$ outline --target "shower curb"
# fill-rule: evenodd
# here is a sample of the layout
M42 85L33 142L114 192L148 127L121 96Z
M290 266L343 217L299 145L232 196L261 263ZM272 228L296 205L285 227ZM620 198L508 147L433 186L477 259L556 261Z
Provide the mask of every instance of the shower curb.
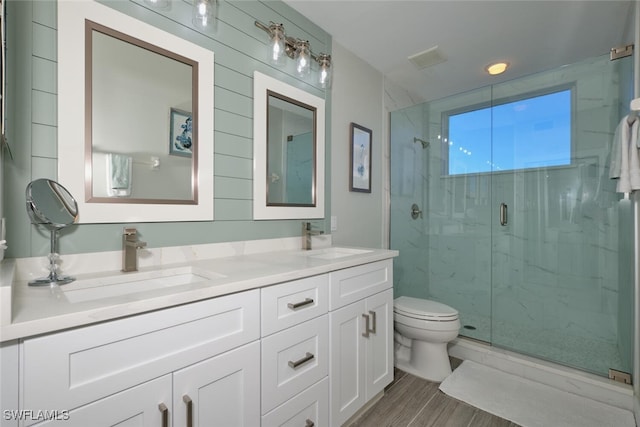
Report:
M450 356L464 360L471 360L499 370L525 378L571 393L634 412L634 396L632 386L619 383L609 379L575 369L519 354L495 347L470 339L459 337L449 344L448 352Z

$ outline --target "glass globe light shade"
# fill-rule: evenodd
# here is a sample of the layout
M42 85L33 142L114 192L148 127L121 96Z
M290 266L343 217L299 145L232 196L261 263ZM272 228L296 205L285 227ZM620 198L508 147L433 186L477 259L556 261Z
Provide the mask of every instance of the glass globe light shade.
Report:
M283 66L285 63L286 58L285 54L286 40L283 24L271 23L269 27L270 33L270 39L268 55L269 62L274 65Z
M327 89L331 87L332 75L332 69L331 56L327 54L320 54L318 57L319 68L318 81L321 87Z
M194 0L193 6L192 19L194 25L198 28L202 30L207 30L212 27L214 19L215 13L216 0Z
M310 74L311 54L310 52L309 41L297 40L295 46L295 53L294 57L296 61L296 70L297 74L301 77L305 77Z

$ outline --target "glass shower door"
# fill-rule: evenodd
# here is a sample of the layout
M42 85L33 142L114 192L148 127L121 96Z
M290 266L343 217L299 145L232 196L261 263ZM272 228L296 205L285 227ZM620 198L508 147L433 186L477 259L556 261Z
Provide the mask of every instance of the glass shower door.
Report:
M492 172L492 344L533 356L604 375L610 368L630 372L630 331L632 307L627 307L625 296L632 284L631 256L633 252L630 203L615 193L615 181L609 179L609 156L612 135L620 115L619 106L624 104L624 88L618 85L619 68L626 65L603 57L564 68L561 72L544 73L493 87L493 156L497 163L507 161L514 165L511 171ZM555 98L546 106L541 99L552 94ZM522 98L523 87L532 95ZM556 86L548 87L550 78L554 79ZM521 98L512 101L514 92ZM539 95L544 88L546 95Z

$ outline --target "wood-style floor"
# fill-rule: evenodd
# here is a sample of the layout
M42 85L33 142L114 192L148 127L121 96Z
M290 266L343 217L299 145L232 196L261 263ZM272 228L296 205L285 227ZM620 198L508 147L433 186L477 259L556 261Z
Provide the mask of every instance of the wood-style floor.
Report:
M466 403L450 397L439 390L439 384L419 378L396 369L394 381L386 388L384 396L373 406L359 418L353 421L348 427L421 427L425 426L444 427L519 427L515 423L485 412ZM457 368L459 360L451 364Z

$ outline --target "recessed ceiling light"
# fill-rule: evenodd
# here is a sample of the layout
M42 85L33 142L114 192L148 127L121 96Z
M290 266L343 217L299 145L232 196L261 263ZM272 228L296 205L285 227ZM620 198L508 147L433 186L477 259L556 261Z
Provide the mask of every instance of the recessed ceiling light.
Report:
M509 63L505 62L498 62L489 65L484 69L491 75L497 75L502 73L505 72L509 65Z

